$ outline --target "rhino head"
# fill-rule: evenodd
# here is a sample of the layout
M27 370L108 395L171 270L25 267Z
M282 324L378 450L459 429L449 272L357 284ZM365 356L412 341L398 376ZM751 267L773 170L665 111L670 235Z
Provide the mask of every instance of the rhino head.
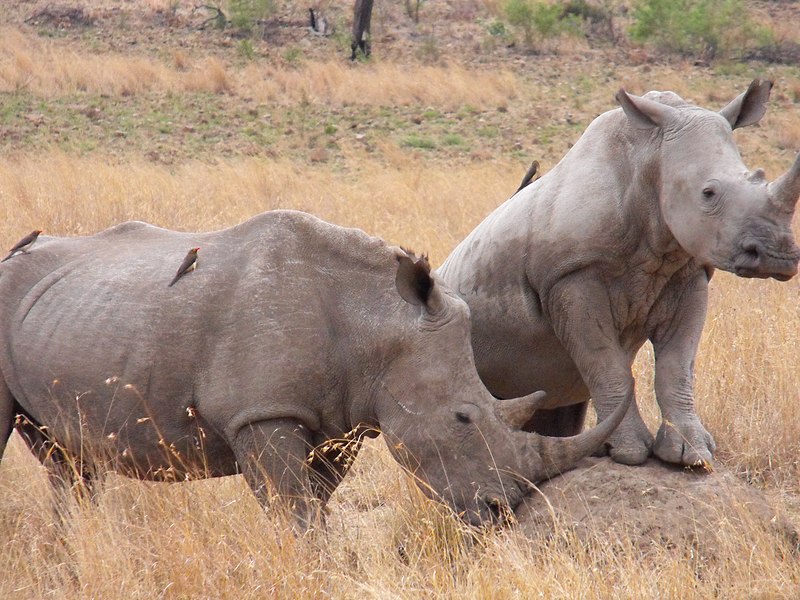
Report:
M522 427L543 402L546 393L538 392L516 399L498 400L490 394L478 376L471 348L469 310L465 302L446 287L439 278L431 274L426 260L403 254L398 257L397 289L408 304L404 309L413 311L413 329L405 331L401 351L396 352L385 368L374 410L392 455L416 476L418 484L425 493L447 503L470 524L500 520L521 501L531 484L570 469L582 458L596 451L620 423L628 404L621 404L615 413L594 428L573 437L553 438L522 431Z
M651 92L643 97L631 96L621 89L616 96L630 124L659 144L657 149L661 214L671 233L684 250L703 263L744 277L773 278L784 281L797 274L800 252L792 234L791 222L800 191L800 154L787 172L769 184L762 169L749 171L742 161L732 135L734 129L757 123L764 114L772 85L770 81L754 80L746 91L731 102L718 113L686 104L677 95Z

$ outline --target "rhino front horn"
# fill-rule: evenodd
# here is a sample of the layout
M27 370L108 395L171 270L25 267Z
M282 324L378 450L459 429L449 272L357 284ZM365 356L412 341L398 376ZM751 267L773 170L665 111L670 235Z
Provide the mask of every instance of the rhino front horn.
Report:
M625 415L633 399L633 393L630 393L624 402L620 403L610 416L605 419L592 429L571 437L549 437L533 433L527 434L533 447L528 455L536 462L531 469L533 476L530 480L534 482L547 479L571 469L576 465L578 461L598 450L618 426Z
M775 204L784 207L788 210L793 210L800 194L800 154L799 152L791 168L785 173L777 179L768 185L768 196Z

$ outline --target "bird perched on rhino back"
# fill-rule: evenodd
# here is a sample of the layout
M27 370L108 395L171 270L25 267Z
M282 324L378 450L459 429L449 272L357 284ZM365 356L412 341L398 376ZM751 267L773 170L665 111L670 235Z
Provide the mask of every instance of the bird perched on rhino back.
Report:
M169 287L173 286L182 276L194 270L197 265L197 255L200 248L196 247L190 249L184 259L176 274L168 286Z
M38 237L42 232L42 230L35 230L17 242L10 250L8 255L0 262L4 262L8 260L18 253L26 253L33 245L37 241Z
M538 169L539 171L539 164L537 160L533 160L528 170L522 180L516 192L518 192L526 187L535 180L539 178Z

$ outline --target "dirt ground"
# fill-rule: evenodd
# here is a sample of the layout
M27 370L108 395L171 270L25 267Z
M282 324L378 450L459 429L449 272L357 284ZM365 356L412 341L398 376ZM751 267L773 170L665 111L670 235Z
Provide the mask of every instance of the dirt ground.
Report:
M717 549L733 534L746 533L755 537L768 536L797 545L800 539L795 525L773 505L764 493L748 485L722 466L710 471L685 469L669 466L655 459L648 460L644 465L632 467L618 464L607 458L586 458L577 468L538 486L517 512L520 529L532 538L545 537L567 533L585 541L601 536L613 535L623 539L636 541L638 551L645 553L654 545L683 549L690 548L707 558L713 557Z

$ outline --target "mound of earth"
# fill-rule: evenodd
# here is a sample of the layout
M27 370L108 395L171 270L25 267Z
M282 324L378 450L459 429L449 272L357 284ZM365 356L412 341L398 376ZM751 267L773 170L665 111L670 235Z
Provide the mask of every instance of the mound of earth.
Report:
M618 464L607 458L587 458L580 462L577 468L538 486L540 492L534 492L517 511L519 529L529 537L552 536L554 532L567 530L582 541L611 536L621 540L629 540L643 552L653 545L670 548L701 549L710 554L728 540L767 535L797 547L798 534L793 524L775 510L762 492L750 486L722 467L716 468L713 472L688 470L669 466L652 458L641 466L632 467Z

